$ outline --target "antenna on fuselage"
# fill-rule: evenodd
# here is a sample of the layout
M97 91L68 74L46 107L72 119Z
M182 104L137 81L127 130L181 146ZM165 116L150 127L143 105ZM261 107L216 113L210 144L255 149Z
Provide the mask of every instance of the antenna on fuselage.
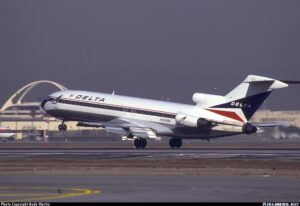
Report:
M115 95L115 91L114 92L113 90L112 95Z

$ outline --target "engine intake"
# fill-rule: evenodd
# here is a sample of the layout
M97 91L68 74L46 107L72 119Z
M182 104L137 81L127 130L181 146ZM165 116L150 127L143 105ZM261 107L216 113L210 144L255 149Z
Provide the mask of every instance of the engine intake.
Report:
M212 125L213 124L209 121L203 118L193 117L195 116L189 116L182 114L177 114L175 118L177 122L183 125L191 127L208 127Z
M198 118L197 122L197 126L200 127L208 127L212 126L212 122L211 122L207 120L202 118Z

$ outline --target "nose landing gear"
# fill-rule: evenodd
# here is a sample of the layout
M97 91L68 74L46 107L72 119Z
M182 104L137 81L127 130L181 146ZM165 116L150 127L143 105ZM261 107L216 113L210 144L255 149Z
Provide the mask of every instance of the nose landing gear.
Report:
M58 130L61 132L63 132L67 130L67 126L68 125L64 124L64 120L61 125L60 123L58 126Z

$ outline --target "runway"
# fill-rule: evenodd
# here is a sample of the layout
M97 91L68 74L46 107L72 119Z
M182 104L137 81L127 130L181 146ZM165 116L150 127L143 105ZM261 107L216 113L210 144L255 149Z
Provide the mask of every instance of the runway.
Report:
M67 147L73 144L64 144L56 149L53 144L49 147L32 148L20 145L16 148L7 148L3 146L0 150L0 201L35 201L58 202L200 202L263 202L267 201L292 202L299 202L300 180L300 150L294 147L284 148L280 147L256 148L252 146L248 148L231 147L192 148L170 149L161 148L143 149L139 150L130 148L114 148L114 144L101 148L83 146Z
M44 149L25 149L0 149L0 159L16 157L21 155L22 158L27 157L39 156L48 157L62 156L65 158L82 157L86 157L95 158L100 157L103 159L130 159L157 158L161 159L168 158L176 159L181 158L227 158L250 159L284 159L282 160L296 159L300 160L300 150L296 149L227 149L229 148L224 149L220 148L221 149L140 149L107 149L109 148L101 149Z
M90 175L88 176L68 175L6 175L0 177L1 186L0 189L0 201L36 201L59 202L158 202L263 202L267 201L284 202L299 202L299 198L300 180L296 178L278 177L225 177L193 176L105 176Z
M133 158L170 158L193 157L198 157L213 158L217 157L222 158L228 157L251 158L260 159L264 158L271 159L269 158L296 159L300 159L300 150L234 150L225 150L221 149L215 150L198 150L184 149L180 150L164 149L148 149L144 150L128 149L97 149L99 150L91 149L69 149L65 150L59 149L38 149L4 150L2 149L0 152L0 158L5 158L7 154L11 157L19 155L26 156L57 156L62 155L66 158L74 156L91 156L95 157L99 156L106 159L122 158L126 159Z

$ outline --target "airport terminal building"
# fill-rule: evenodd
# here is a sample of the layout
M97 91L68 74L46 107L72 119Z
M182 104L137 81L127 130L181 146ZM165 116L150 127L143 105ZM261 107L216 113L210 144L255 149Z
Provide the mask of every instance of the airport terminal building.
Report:
M48 115L42 110L40 106L40 102L26 102L24 99L27 94L35 87L41 84L49 84L54 86L60 90L66 90L66 87L58 83L46 80L38 81L26 85L14 93L3 105L0 109L0 127L5 127L16 132L16 139L19 139L31 137L41 137L45 139L49 136L54 136L62 137L66 135L79 136L83 134L86 136L91 135L96 135L99 133L99 129L80 127L76 126L77 122L66 122L68 127L68 131L63 134L59 133L57 128L61 121L54 118Z

